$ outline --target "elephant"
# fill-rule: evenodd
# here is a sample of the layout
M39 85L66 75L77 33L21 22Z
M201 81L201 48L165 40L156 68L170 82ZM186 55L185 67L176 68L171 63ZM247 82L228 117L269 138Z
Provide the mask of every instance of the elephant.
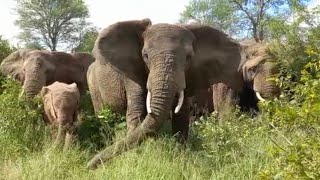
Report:
M23 84L24 80L24 75L22 67L23 65L23 57L29 52L33 50L34 49L21 49L12 53L3 60L0 66L0 71L3 75L8 76L18 81L22 84Z
M95 60L92 55L84 52L75 52L71 53L72 56L80 62L80 63L84 68L85 76L86 74L86 73L89 67L94 61Z
M252 71L248 74L247 66L243 67L246 57L239 43L223 32L210 26L197 24L185 25L168 24L166 23L152 24L149 18L138 20L132 20L117 22L99 32L92 51L96 61L90 66L87 74L89 89L93 97L95 108L99 108L105 105L121 112L126 112L127 130L127 136L114 143L94 156L87 164L87 168L96 168L99 164L112 158L125 150L135 147L146 138L156 133L172 112L172 131L177 137L180 142L185 142L188 136L189 126L189 107L188 97L192 97L198 90L206 90L213 84L221 82L236 90L240 90L244 83L242 75L249 79L254 75ZM256 91L265 96L262 88L257 83L254 87Z
M75 82L79 89L81 95L85 94L85 92L88 88L86 76L86 73L89 66L94 60L93 56L89 54L85 53L73 53L71 54L63 52L59 52L55 51L53 52L45 50L26 50L22 49L13 53L7 57L1 65L1 69L4 74L11 74L23 84L23 91L26 95L27 98L31 98L38 94L43 86L52 84L53 82L58 81L70 84L71 83Z
M59 144L64 142L64 151L68 149L71 144L73 137L74 131L76 127L77 121L78 112L80 103L80 93L77 87L76 83L68 84L57 81L48 86L43 86L40 92L40 95L43 102L44 108L44 118L47 123L52 125L52 127L58 127L58 131L54 145Z
M239 105L241 112L249 112L253 117L259 112L258 101L265 101L264 98L271 99L280 95L280 88L276 85L275 81L269 78L279 75L279 69L271 54L267 50L267 44L263 43L258 43L252 40L245 40L240 42L241 47L245 53L246 59L242 66L242 72L245 72L249 70L254 72L243 73L242 78L244 82L243 87L238 91L234 90L225 84L223 83L218 83L211 85L207 92L197 92L193 101L193 111L200 111L196 117L197 119L202 115L210 113L214 111L218 112L220 117L223 117L225 112L232 107ZM261 86L260 91L256 90L257 86ZM255 73L250 77L245 74ZM263 97L259 94L263 91ZM207 104L211 104L211 106L206 106ZM203 102L198 104L197 102ZM194 104L197 104L196 108Z

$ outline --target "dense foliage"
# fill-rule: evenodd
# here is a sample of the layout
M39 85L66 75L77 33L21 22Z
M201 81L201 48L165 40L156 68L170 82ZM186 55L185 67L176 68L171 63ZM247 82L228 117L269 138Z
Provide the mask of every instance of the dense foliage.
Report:
M0 64L2 60L15 50L15 48L10 45L8 40L4 39L0 34Z
M276 19L279 20L290 20L296 9L300 11L305 11L308 3L312 0L240 0L231 0L227 1L223 0L191 0L184 10L181 14L180 21L182 23L187 23L190 21L195 21L199 23L203 23L213 25L238 38L253 38L258 42L264 40L270 33L268 26L269 23Z
M98 33L97 29L92 27L93 28L88 28L83 34L79 40L80 40L78 44L73 50L73 51L78 52L84 52L91 53L94 46L95 41L97 37Z

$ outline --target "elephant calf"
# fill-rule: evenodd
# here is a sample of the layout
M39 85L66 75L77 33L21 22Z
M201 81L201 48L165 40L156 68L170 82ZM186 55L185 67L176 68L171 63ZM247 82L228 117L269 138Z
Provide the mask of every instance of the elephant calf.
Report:
M55 144L65 142L64 147L64 151L70 146L72 139L73 131L75 128L75 124L77 117L80 99L80 93L77 87L76 83L68 84L62 83L57 81L50 85L42 87L41 92L41 97L43 101L45 114L45 121L50 124L54 126L58 126L58 132L56 137Z

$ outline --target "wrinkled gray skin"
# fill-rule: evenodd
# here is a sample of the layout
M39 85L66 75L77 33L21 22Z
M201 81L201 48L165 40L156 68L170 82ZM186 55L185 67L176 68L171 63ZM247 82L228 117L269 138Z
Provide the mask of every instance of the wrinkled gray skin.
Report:
M28 53L34 49L21 49L12 53L3 60L0 66L0 71L3 75L11 77L13 79L19 81L22 85L24 81L23 60L23 57Z
M76 53L70 54L62 52L53 52L42 50L26 50L28 51L22 49L15 52L8 56L2 64L1 69L6 74L13 76L17 79L23 83L23 90L27 98L31 98L39 93L42 87L51 84L56 81L64 82L69 84L75 82L79 89L81 94L84 94L86 89L88 89L86 74L88 68L91 63L94 62L94 58L90 54L84 53Z
M272 78L275 78L279 72L279 68L274 60L272 60L272 56L267 52L267 44L258 43L252 40L246 40L240 42L243 53L245 55L246 59L241 67L242 71L242 78L244 82L243 87L238 91L234 90L225 84L223 83L218 83L214 84L210 87L209 92L197 92L193 98L198 100L194 100L193 107L193 111L204 111L198 114L202 115L206 112L210 112L217 111L222 117L224 113L232 107L235 107L235 105L239 105L242 111L247 112L256 113L258 110L258 105L257 107L258 100L271 99L280 96L280 89ZM255 98L255 93L253 92L259 93L263 99ZM198 101L203 103L198 103L196 108L194 104ZM208 108L206 104L211 104L214 105Z
M272 78L276 78L279 73L279 68L276 62L272 58L272 56L268 53L267 49L267 45L262 43L258 43L252 40L240 41L241 48L246 60L241 67L242 69L242 77L244 81L245 86L251 89L257 93L261 96L260 100L267 99L271 99L280 95L280 89Z
M76 124L79 106L80 98L80 94L76 84L75 83L69 84L62 83L57 81L50 85L42 87L41 92L41 97L43 101L46 122L50 124L54 127L58 127L57 135L55 141L55 145L64 143L64 151L68 149L72 143L75 127L76 129Z
M98 36L93 51L96 61L90 67L87 74L89 88L97 112L104 105L108 105L115 110L122 112L126 111L126 115L128 131L127 136L99 153L87 163L87 167L92 168L118 154L124 150L135 146L145 138L155 133L168 118L170 113L175 109L180 92L184 92L185 97L191 97L198 89L207 89L211 84L222 82L235 89L240 89L242 85L240 67L241 57L240 45L222 32L209 26L199 25L189 25L183 26L167 24L158 24L152 25L149 19L132 21L118 22L101 31ZM180 140L186 140L188 133L189 117L188 98L185 98L179 113L174 113L172 124L173 134L177 133ZM146 96L150 91L150 109L147 115Z

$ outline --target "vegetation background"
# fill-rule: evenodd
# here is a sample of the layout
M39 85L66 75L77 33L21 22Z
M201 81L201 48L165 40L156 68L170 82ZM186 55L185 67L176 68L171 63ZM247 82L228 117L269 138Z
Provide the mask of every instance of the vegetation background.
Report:
M217 115L213 114L209 117L203 117L191 126L190 138L185 148L177 143L170 133L170 125L164 127L156 138L149 139L140 146L114 159L95 171L85 170L85 164L99 149L110 144L112 140L124 134L126 129L123 117L112 112L106 107L98 116L94 115L89 94L82 100L81 125L79 129L78 141L70 151L64 154L59 150L52 149L49 131L42 119L42 105L37 96L32 103L34 108L30 108L30 103L18 98L22 86L6 77L0 76L0 179L147 179L283 179L320 179L320 38L320 7L307 9L307 0L278 0L274 1L266 0L232 0L228 2L219 0L192 0L181 15L181 23L196 21L217 26L223 30L234 35L238 38L254 38L258 41L269 41L269 50L281 67L281 73L277 81L282 89L282 93L279 99L264 102L259 104L261 111L257 117L252 118L236 109L226 116L221 124L217 124ZM56 45L60 43L69 50L90 52L98 30L87 24L86 31L72 37L77 46L69 46L63 37ZM40 49L54 47L45 43L45 38L35 37L28 35L22 47L31 47ZM8 41L0 37L0 61L19 47L12 47ZM34 7L36 1L30 1L18 0L22 12L34 12L29 10ZM75 7L82 9L83 13L77 16L69 16L80 19L86 17L87 12L81 1L76 1ZM37 28L31 21L23 21L23 13L19 22L21 26ZM59 8L52 16L66 13L64 8ZM53 6L65 1L50 0ZM85 19L81 19L77 25L84 25ZM22 4L28 2L32 4Z

